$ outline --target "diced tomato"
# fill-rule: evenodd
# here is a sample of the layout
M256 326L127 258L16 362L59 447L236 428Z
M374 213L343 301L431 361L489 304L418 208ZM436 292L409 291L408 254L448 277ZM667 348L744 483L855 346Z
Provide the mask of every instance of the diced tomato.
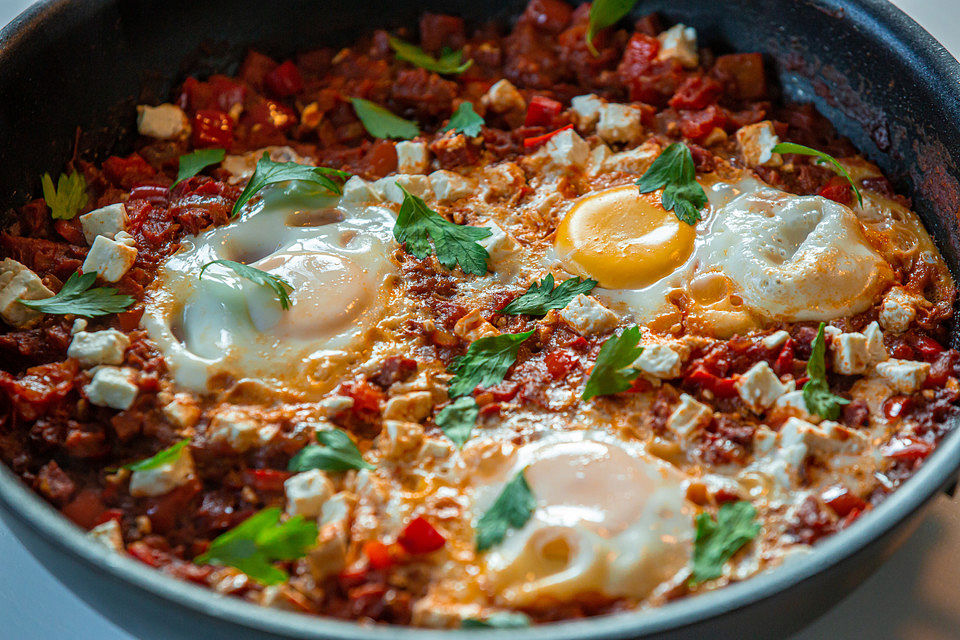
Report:
M226 76L220 75L213 75L207 81L201 82L190 76L184 83L178 102L182 109L199 110L217 109L229 112L238 104L243 104L246 94L245 86Z
M33 421L43 415L56 403L61 401L75 388L77 381L78 364L76 360L69 359L60 363L54 363L30 368L21 376L16 378L9 373L0 371L0 390L6 392L14 408L23 419Z
M758 53L739 53L720 56L717 59L711 72L713 76L728 84L730 94L735 98L746 100L754 100L764 97L767 88L762 55Z
M490 394L491 399L495 402L506 402L514 398L518 392L520 387L518 381L503 381L495 385L485 389L484 393Z
M372 145L363 157L363 164L369 174L375 177L382 177L397 170L398 160L395 145L392 141L386 140L377 140Z
M134 153L126 157L110 156L103 164L103 172L110 182L124 190L128 190L137 185L143 184L156 177L156 171L145 159L138 154Z
M842 485L835 485L825 489L821 495L822 500L833 509L834 512L841 518L845 517L851 512L855 510L861 511L867 506L865 502Z
M936 340L924 335L916 333L912 333L908 335L908 339L912 347L919 355L922 360L930 362L936 359L945 350Z
M773 368L777 375L785 375L793 373L794 357L793 339L788 339L781 349Z
M86 529L90 529L97 525L106 508L100 497L100 491L96 489L84 489L77 494L74 499L62 508L62 513L73 522Z
M554 100L541 96L534 96L529 103L524 123L525 126L541 126L548 127L552 125L553 121L562 112L562 104Z
M574 128L572 124L569 124L561 128L543 135L528 138L524 139L523 144L525 149L533 149L545 143L551 138L562 131Z
M709 390L715 397L722 398L732 398L738 395L734 378L721 378L710 373L702 368L697 368L686 376L685 380L688 385L703 390Z
M138 327L144 312L144 307L141 305L137 305L117 314L118 320L123 330L128 332L132 331Z
M151 546L144 542L140 541L132 542L126 550L136 559L154 568L162 566L168 559L168 554Z
M244 471L244 482L259 491L268 492L279 492L284 490L284 482L291 477L291 473L286 471L271 469L249 469Z
M699 111L683 112L680 126L683 136L696 142L701 142L716 128L724 128L729 121L726 115L717 105L711 105Z
M558 349L547 354L544 359L545 365L550 376L556 380L564 377L579 364L579 360L567 351Z
M843 176L834 176L818 191L818 195L848 206L852 206L854 199L854 195L849 183Z
M379 413L381 403L384 399L384 393L367 382L362 381L347 382L342 384L339 389L339 394L348 396L354 399L352 410L355 414L364 414Z
M530 22L543 31L555 34L559 32L570 22L573 12L570 6L561 0L531 0L525 9L522 19Z
M195 147L214 147L229 148L233 142L234 123L229 114L224 111L210 109L198 111L194 116L193 121L192 141Z
M82 246L86 244L85 237L79 222L79 218L76 217L70 220L59 219L54 221L54 227L58 234L72 244L78 245Z
M675 109L696 110L703 109L712 104L716 103L723 91L723 86L715 80L706 76L690 76L682 83L667 104Z
M627 43L622 60L618 69L618 73L624 81L646 74L659 53L661 46L660 42L657 38L641 33L635 33Z
M384 543L377 541L368 541L363 544L362 551L367 558L370 567L376 570L384 570L388 569L395 564L395 560L390 552L390 548Z
M296 112L289 107L279 102L272 100L264 99L249 107L244 116L245 120L251 121L255 123L269 126L281 131L288 129L297 124L298 119Z
M275 95L279 97L287 97L295 94L299 92L303 89L303 80L299 70L293 62L288 60L275 68L266 75L264 79L265 86Z
M410 554L426 554L437 550L443 547L446 539L421 515L410 522L401 533L398 539L399 544Z
M741 500L741 496L724 488L719 488L713 493L714 500L719 504Z
M924 386L930 388L939 388L946 385L948 378L953 375L960 360L960 353L952 349L942 351L933 361L931 368L926 380Z
M896 395L886 400L883 405L883 411L885 416L889 419L893 419L902 417L911 411L914 405L914 401L910 396L900 395Z
M167 206L169 195L169 188L157 185L142 185L133 188L130 192L129 200L136 200L140 199L145 200L156 206Z
M908 436L899 436L890 440L881 450L884 456L897 460L902 460L913 461L925 459L933 450L933 445L927 442Z

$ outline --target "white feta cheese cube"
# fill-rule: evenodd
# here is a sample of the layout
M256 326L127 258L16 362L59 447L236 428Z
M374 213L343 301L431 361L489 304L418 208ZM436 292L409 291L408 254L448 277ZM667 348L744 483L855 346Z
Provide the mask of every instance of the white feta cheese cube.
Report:
M126 230L129 222L123 203L115 203L89 212L80 216L79 218L84 236L88 244L93 244L97 236L103 236L113 240L117 233Z
M558 167L564 168L568 167L583 168L587 163L590 157L590 146L571 128L560 132L550 138L544 146L544 151L550 159L550 163Z
M384 459L398 459L406 453L418 449L421 445L424 435L424 429L419 423L402 420L390 419L384 421L382 429L376 440L377 447ZM432 406L432 398L426 398L429 403L428 408Z
M424 439L423 444L418 455L422 459L446 460L454 453L454 445L447 439L432 438L428 437Z
M697 31L692 27L688 27L681 23L679 23L657 35L661 45L657 58L659 60L676 59L682 66L692 69L698 67L699 61L697 46Z
M884 297L879 312L879 322L884 330L899 333L905 332L917 316L917 303L916 296L906 291L903 287L895 286Z
M825 455L840 453L849 453L861 450L869 440L868 436L847 428L836 422L827 420L817 425L795 417L790 417L781 428L781 446L789 450L793 450L799 442L804 445L804 455L795 460L795 466L799 466L805 456L814 453Z
M632 366L653 377L667 379L679 377L682 366L682 358L680 354L668 345L661 343L651 343L643 346L643 350L640 356L634 361Z
M481 100L483 104L496 113L503 113L514 110L521 111L526 109L526 102L519 90L506 79L502 79L493 84Z
M383 419L398 420L412 422L418 422L430 415L433 405L433 395L428 391L415 391L391 397L387 402L383 411Z
M526 184L526 178L523 169L514 162L503 162L495 165L484 167L483 172L483 198L488 201L499 198L514 197Z
M792 390L792 385L782 383L775 373L765 361L761 361L752 366L747 372L739 376L735 383L738 393L745 404L755 412L759 413L773 405L777 398Z
M356 498L351 492L342 491L333 495L331 498L324 502L321 508L319 524L322 528L331 525L346 524L349 515L355 504Z
M620 171L628 173L644 174L661 152L659 144L653 140L649 140L638 146L610 155L602 161L602 169L609 171Z
M883 335L878 323L879 322L873 321L862 332L867 340L867 348L869 364L874 365L887 359L889 356L883 342Z
M777 398L773 406L774 411L802 419L808 422L815 423L819 422L821 418L810 412L805 402L802 390L794 390L786 393Z
M396 143L396 151L398 159L398 173L405 174L424 174L429 170L430 162L430 153L426 143L414 141L401 141Z
M48 298L54 295L34 272L22 264L9 258L0 261L0 317L9 324L15 327L26 327L41 317L42 313L29 308L20 303L18 299L29 300L36 300Z
M601 110L605 103L603 99L594 94L589 94L574 97L571 101L570 114L575 124L579 130L587 132L593 129L600 117Z
M181 429L186 429L196 425L200 416L200 408L195 400L190 394L184 393L176 393L170 401L162 409L164 415L170 423Z
M488 253L488 264L491 270L507 278L514 276L519 268L519 245L511 236L495 222L489 221L481 225L490 229L492 235L477 241Z
M242 453L254 447L262 445L269 441L277 432L277 426L268 424L262 424L260 420L239 407L228 405L217 412L213 417L208 428L208 434L211 439L224 442L235 451Z
M781 155L773 152L774 147L780 142L770 121L764 121L743 126L736 133L736 140L741 157L746 165L750 167L758 167L762 166L771 167L781 166L783 162Z
M677 434L683 439L690 439L698 429L705 426L712 419L713 413L711 408L699 402L691 396L685 393L680 396L680 401L668 418L666 425L667 429Z
M831 348L833 355L833 367L836 372L845 375L859 374L864 373L869 363L869 355L866 336L858 332L846 332L841 334L831 341Z
M929 374L931 367L930 363L898 359L890 359L880 363L876 367L876 373L885 380L893 390L900 393L909 394L921 387Z
M136 470L131 473L129 485L130 495L134 497L153 497L163 495L186 483L194 477L195 471L193 459L188 446L183 446L175 459L150 469Z
M138 132L144 136L166 140L175 139L185 136L189 130L189 121L183 111L176 105L165 103L156 106L142 105L137 106L137 120Z
M430 183L436 199L441 202L451 202L467 196L473 193L474 189L474 183L470 180L454 172L446 170L438 170L429 175Z
M385 200L398 204L402 204L404 197L403 191L397 186L399 185L412 195L425 199L431 198L433 193L429 178L424 175L400 174L379 179L373 183L374 190Z
M499 335L500 331L485 318L479 309L474 309L455 323L454 330L454 334L464 340L471 342L475 341L481 338Z
M96 272L99 278L107 282L115 282L121 279L126 272L133 266L137 256L137 249L121 241L112 240L104 236L97 236L94 241L81 267L84 273Z
M607 143L619 143L634 144L638 142L642 134L641 113L639 109L631 105L615 103L611 103L603 106L601 110L597 131L598 135Z
M761 342L765 348L773 350L781 347L790 339L790 335L787 331L779 330L764 337Z
M319 401L318 406L324 413L328 417L336 415L353 407L355 402L352 397L340 395L332 395L326 397Z
M381 198L380 193L374 188L372 184L363 179L358 176L351 176L346 182L343 187L343 191L340 199L342 203L357 203L380 202Z
M284 487L286 498L286 511L290 516L301 515L309 519L319 517L324 505L334 494L334 486L323 470L313 469L295 474L284 482Z
M81 331L74 334L67 352L68 357L77 359L82 367L87 368L99 365L117 365L122 364L125 352L130 344L130 338L125 334L113 328L94 332Z
M93 540L116 552L124 552L124 543L120 524L114 519L110 519L88 531L87 536Z
M136 374L132 369L110 366L102 366L93 370L93 377L90 383L83 387L84 394L92 404L119 410L125 410L130 408L138 395L139 390L135 382L137 378Z
M563 320L579 333L584 336L598 334L611 330L617 325L618 316L595 299L584 294L580 294L558 312Z

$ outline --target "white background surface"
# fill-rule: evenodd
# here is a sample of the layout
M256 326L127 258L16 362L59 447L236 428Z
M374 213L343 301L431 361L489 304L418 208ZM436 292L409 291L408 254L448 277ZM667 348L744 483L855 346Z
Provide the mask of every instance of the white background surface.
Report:
M960 638L960 498L952 500L942 497L936 499L916 533L893 558L847 599L792 640L947 640ZM65 588L24 550L0 519L0 638L7 640L134 640L131 636L100 616ZM960 0L896 0L896 4L916 19L955 55L960 55ZM0 24L4 24L31 3L23 0L0 0Z

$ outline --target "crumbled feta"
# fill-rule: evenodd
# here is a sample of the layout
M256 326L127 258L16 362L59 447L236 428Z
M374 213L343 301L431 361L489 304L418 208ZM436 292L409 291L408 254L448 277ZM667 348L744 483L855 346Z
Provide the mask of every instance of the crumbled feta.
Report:
M879 322L884 330L896 333L901 333L907 330L916 317L917 311L917 304L916 297L908 292L903 287L895 286L884 297L879 312Z
M383 419L417 422L429 416L433 406L433 397L429 391L415 391L391 397L387 402L383 411Z
M120 524L114 519L110 519L88 531L87 536L91 539L118 553L124 551L124 543Z
M17 299L36 300L48 298L54 295L42 282L40 278L32 271L22 264L9 258L0 261L0 317L9 324L15 327L25 327L37 320L42 314L21 304Z
M220 410L212 419L208 428L208 434L212 440L218 440L226 443L234 450L241 453L267 442L276 434L277 428L273 425L262 425L259 419L249 414L241 408L228 405Z
M792 385L782 383L775 373L765 361L761 361L752 366L747 372L739 376L735 384L738 392L744 403L754 411L759 413L773 405L775 400L792 389Z
M815 423L821 421L820 417L810 412L805 402L802 390L794 390L786 393L777 398L773 406L773 411L780 412L800 418L808 422Z
M780 142L770 121L763 121L743 126L736 133L736 140L741 157L746 165L752 167L758 167L762 166L773 167L783 165L782 155L773 152L774 147Z
M84 236L88 244L93 244L97 236L104 236L110 239L114 239L117 233L126 230L129 222L123 203L115 203L89 212L80 216L79 218Z
M479 309L473 309L472 311L457 321L454 327L454 334L466 341L472 342L481 338L499 335L500 331L485 318Z
M526 180L524 170L514 162L505 162L489 166L483 168L483 195L486 200L512 196L525 186Z
M847 453L859 450L869 441L868 436L844 426L836 422L827 420L817 425L795 417L790 417L781 428L781 445L789 450L801 442L804 446L804 456L797 458L795 466L799 466L806 454L815 453L827 455L843 452Z
M450 457L454 451L454 446L448 439L430 438L424 438L423 444L419 453L419 458L426 459L444 460Z
M358 176L351 176L346 182L343 187L343 191L340 199L342 203L356 203L379 202L381 198L377 190L374 189L372 184L363 179Z
M130 338L125 334L113 328L94 332L80 331L74 334L67 352L68 357L77 359L82 367L87 368L99 365L117 365L122 364L125 352L130 344Z
M426 143L422 142L408 141L401 141L396 143L396 151L398 159L398 173L405 174L424 174L429 170L430 160L430 154Z
M771 350L780 348L790 339L790 335L787 331L779 330L764 337L761 342L764 347Z
M512 236L494 222L490 221L481 225L490 229L492 235L477 241L488 253L488 264L491 270L507 278L513 277L519 269L518 255L519 251L519 246Z
M574 97L571 101L570 114L575 124L579 130L587 132L591 130L597 123L600 117L601 110L605 103L603 99L596 95L591 94Z
M841 334L831 341L831 347L833 354L833 367L836 372L845 375L861 374L865 372L869 362L869 356L867 348L867 340L866 336L858 332L841 333Z
M706 425L712 419L713 413L711 408L699 402L689 395L685 393L680 396L680 401L668 418L666 425L667 429L677 434L684 439L689 439L697 429Z
M387 459L396 459L408 452L414 451L420 447L424 436L424 429L419 423L407 421L390 419L384 421L382 429L376 440L377 447L383 457ZM432 398L428 400L432 407Z
M122 241L112 240L104 236L97 236L94 241L81 267L84 273L96 272L98 277L107 282L115 282L121 279L126 272L133 266L137 256L137 249Z
M641 113L639 109L631 105L615 103L604 105L600 112L600 116L597 128L597 133L605 142L634 144L638 142L642 134Z
M883 342L883 335L878 323L879 322L873 321L862 332L867 339L867 350L869 362L872 365L885 361L889 356Z
M433 194L429 178L424 175L400 174L379 179L373 183L373 188L384 199L401 205L404 199L404 194L399 185L412 195L426 199L430 198Z
M135 383L136 379L136 374L132 369L109 366L102 366L92 370L93 377L90 383L83 387L84 394L92 404L119 410L126 410L132 405L138 394L139 389Z
M617 315L593 298L584 294L580 294L558 312L565 322L582 335L600 334L613 329L618 321Z
M474 185L472 181L454 172L446 170L438 170L429 175L430 183L437 200L441 202L451 202L472 194Z
M168 419L170 423L181 429L189 428L196 425L200 416L200 408L192 396L186 393L176 393L170 401L162 409L164 416Z
M284 487L286 498L286 511L290 516L301 515L307 518L316 518L320 516L323 506L334 494L334 486L323 470L314 469L295 474L284 482Z
M638 146L610 155L601 161L601 165L604 170L611 171L620 171L628 173L644 174L660 153L661 149L658 143L652 139Z
M157 106L137 105L137 120L138 132L144 136L165 140L175 139L185 136L189 129L189 121L183 111L176 105L165 103Z
M544 150L550 159L551 163L559 167L572 167L581 168L586 165L590 157L590 147L578 134L570 129L559 132L550 138L544 146Z
M326 416L334 416L353 407L355 402L352 397L340 395L332 395L324 398L318 402L319 408L323 410Z
M697 67L699 63L697 47L697 31L692 27L688 27L681 23L679 23L657 35L661 45L657 58L659 60L676 59L682 66L692 69Z
M680 354L668 345L661 343L645 344L641 355L634 361L632 366L653 377L667 379L679 377L682 365L682 358Z
M154 468L142 470L136 470L131 473L129 485L129 494L134 497L153 497L163 495L184 484L194 477L195 469L189 446L181 448L177 457L172 460Z
M876 366L876 373L885 380L894 391L901 393L911 393L921 387L928 375L931 367L930 363L898 359L890 359Z
M517 88L505 79L501 79L489 88L486 94L482 97L481 102L493 111L497 113L502 113L514 110L521 111L526 109L526 102L522 95Z

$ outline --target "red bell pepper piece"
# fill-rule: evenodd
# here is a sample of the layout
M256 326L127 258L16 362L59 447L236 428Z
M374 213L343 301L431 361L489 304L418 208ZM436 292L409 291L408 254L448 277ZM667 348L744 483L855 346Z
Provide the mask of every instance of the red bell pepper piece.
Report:
M573 125L569 124L550 133L524 139L523 144L525 149L530 149L535 148L547 142L551 138L562 131L569 129L572 129Z
M542 126L547 127L551 125L553 121L562 111L562 104L554 100L541 96L534 96L529 103L524 123L525 126Z
M421 515L410 522L401 533L398 539L399 544L410 554L423 554L435 551L443 547L446 539Z

